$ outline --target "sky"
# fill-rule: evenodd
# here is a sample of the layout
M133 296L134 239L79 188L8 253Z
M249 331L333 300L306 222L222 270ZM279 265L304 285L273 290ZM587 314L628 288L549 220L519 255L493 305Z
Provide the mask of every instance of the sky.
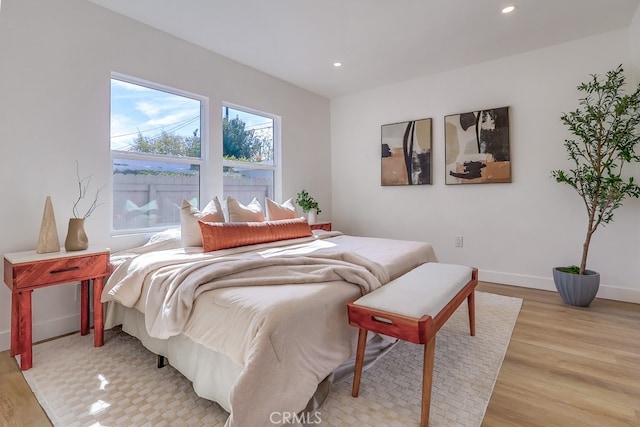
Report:
M117 80L112 78L111 91L111 149L125 149L137 137L138 133L150 138L160 135L163 131L185 136L192 135L195 129L200 133L200 100L185 97Z
M164 132L172 133L183 136L191 136L196 129L200 135L200 118L201 104L199 100L137 85L120 80L112 79L111 90L111 149L120 150L125 150L140 133L146 137L152 138ZM263 129L270 119L229 108L229 118L240 117L246 124L246 129ZM226 111L223 107L222 114Z

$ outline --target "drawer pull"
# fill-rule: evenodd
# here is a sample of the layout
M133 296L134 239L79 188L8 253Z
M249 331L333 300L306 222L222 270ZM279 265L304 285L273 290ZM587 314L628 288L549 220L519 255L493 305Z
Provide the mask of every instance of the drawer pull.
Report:
M55 274L67 272L78 270L82 267L78 266L74 266L76 267L72 267L58 270L54 270L50 271L50 274Z

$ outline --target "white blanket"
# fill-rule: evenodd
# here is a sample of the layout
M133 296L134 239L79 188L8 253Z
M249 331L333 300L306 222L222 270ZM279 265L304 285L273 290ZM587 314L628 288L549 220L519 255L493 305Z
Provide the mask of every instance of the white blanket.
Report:
M106 285L103 300L113 300L145 311L148 333L161 337L181 333L215 351L222 352L244 368L231 391L229 426L250 426L271 425L271 414L278 412L296 413L302 410L316 389L318 383L352 355L355 329L347 325L345 302L385 284L390 275L395 276L424 262L436 260L430 245L422 243L340 236L332 243L334 239L305 241L244 253L237 251L204 254L200 252L178 249L131 256L115 271ZM365 257L357 253L371 246L372 255Z
M138 278L145 275L149 281L149 290L144 307L147 332L154 338L167 338L183 332L195 300L202 292L229 287L319 283L339 280L360 286L362 295L371 292L389 281L388 274L379 264L357 254L325 245L320 239L297 246L297 251L305 255L289 254L283 251L272 253L249 252L226 256L201 254L197 256L186 254L182 249L147 253L134 258L127 267L127 276L120 281L110 280L106 286L107 300L113 300L131 308L142 295L142 283Z

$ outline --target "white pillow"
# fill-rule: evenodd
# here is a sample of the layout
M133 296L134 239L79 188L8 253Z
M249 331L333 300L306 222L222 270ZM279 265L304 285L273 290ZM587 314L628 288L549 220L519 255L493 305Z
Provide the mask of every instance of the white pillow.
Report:
M229 222L260 222L264 221L264 215L262 207L256 197L246 206L237 201L235 198L228 196L226 200Z
M181 238L183 247L203 246L201 231L197 220L212 222L224 222L225 220L221 205L217 197L214 197L205 207L202 211L184 199L181 206Z
M296 207L291 198L280 204L266 197L266 211L268 220L272 221L275 220L279 220L294 219L298 217Z

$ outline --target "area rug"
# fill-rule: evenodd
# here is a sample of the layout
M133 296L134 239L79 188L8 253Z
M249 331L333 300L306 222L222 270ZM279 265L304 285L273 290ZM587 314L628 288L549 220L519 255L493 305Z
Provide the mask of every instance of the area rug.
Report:
M118 330L105 331L105 346L94 349L92 335L82 336L75 334L33 346L34 366L23 375L54 426L223 426L228 415L219 405L197 396L188 380L170 366L156 369L156 356L144 348L138 340ZM437 335L430 426L480 426L508 345L522 303L521 299L480 292L476 292L476 337L469 336L467 306L463 303ZM351 397L352 376L334 385L327 400L316 415L309 419L314 425L333 426L419 426L423 351L423 346L400 342L382 359L363 373L359 398Z

